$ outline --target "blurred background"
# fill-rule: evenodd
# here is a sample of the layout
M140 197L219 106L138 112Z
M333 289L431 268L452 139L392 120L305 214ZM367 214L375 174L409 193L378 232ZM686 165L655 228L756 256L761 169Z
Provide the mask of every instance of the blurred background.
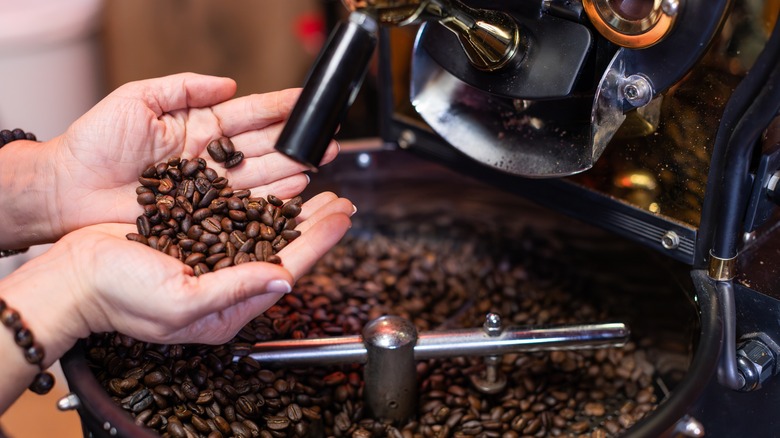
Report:
M238 96L302 86L308 71L331 29L347 13L339 0L227 0L218 2L210 0L0 0L0 107L0 129L22 128L45 140L60 134L76 119L112 90L126 82L187 71L235 78L238 84ZM0 418L0 424L9 437L83 437L76 412L58 412L55 402L68 392L61 373L55 366L58 383L50 395L38 396L28 392ZM338 135L341 142L376 137L374 79L370 74ZM4 276L47 247L33 247L27 254L0 260L0 276Z

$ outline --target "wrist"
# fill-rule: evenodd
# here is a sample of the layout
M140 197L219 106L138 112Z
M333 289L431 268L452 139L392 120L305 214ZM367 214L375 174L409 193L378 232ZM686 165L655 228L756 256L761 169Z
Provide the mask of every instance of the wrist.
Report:
M46 253L27 263L0 281L0 296L8 305L19 313L25 326L33 333L36 341L42 346L45 353L42 362L43 368L48 368L70 349L78 339L88 336L89 328L81 315L75 294L71 290L72 280L68 278L70 270L66 268L69 264L58 257L51 257ZM5 335L13 339L13 333Z
M18 140L7 144L0 149L0 204L5 207L0 219L0 249L21 249L34 245L52 242L57 239L58 235L54 228L56 225L56 206L50 199L58 194L54 182L56 168L53 164L52 152L55 140L44 142L38 142L27 140Z

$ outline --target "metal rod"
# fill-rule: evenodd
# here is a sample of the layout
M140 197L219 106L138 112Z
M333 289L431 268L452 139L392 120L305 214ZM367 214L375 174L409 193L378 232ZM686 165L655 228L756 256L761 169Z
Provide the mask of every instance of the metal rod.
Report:
M626 343L630 333L625 323L608 323L567 325L536 328L509 327L496 336L489 335L481 328L424 332L420 334L414 349L415 360L461 356L484 356L523 352L620 347ZM248 355L260 362L282 365L317 365L355 363L365 363L367 359L367 351L361 336L343 336L330 338L270 341L255 344Z

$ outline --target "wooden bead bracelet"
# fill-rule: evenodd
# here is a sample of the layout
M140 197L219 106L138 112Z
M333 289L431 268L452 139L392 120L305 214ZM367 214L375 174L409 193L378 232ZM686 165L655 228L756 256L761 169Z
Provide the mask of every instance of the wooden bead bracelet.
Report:
M15 343L23 349L25 358L28 363L39 366L40 371L35 377L32 383L28 388L32 391L38 394L45 394L49 392L54 385L55 380L53 375L44 369L43 365L43 361L45 353L44 349L35 339L32 333L24 324L18 312L7 306L6 302L0 298L0 320L4 326L10 329L14 332L14 337Z

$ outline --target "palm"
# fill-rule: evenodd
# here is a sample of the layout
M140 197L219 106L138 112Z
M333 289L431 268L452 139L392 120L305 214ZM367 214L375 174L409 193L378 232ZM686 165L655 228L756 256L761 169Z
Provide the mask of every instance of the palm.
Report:
M78 283L91 285L73 289L84 321L88 321L92 332L116 330L136 338L152 342L185 342L222 343L231 338L243 325L273 304L281 295L265 293L265 285L272 279L285 279L292 283L307 271L327 251L338 242L349 227L348 215L352 213L352 203L331 193L323 193L303 205L303 219L298 227L303 233L280 253L284 262L283 266L266 263L246 263L196 277L190 268L174 258L135 242L129 241L123 236L133 228L125 224L106 224L85 228L70 234L53 248L55 253L64 247L73 254L65 258L77 260L76 275L83 280Z
M298 94L292 90L229 100L235 90L232 81L194 75L177 75L152 82L147 81L118 89L75 123L60 139L57 161L58 187L68 195L58 203L59 217L63 218L63 232L102 222L134 222L139 212L134 190L138 185L138 176L147 166L167 159L172 156L209 158L204 149L210 141L221 136L229 136L248 159L241 167L225 173L235 187L266 190L282 197L294 196L305 187L306 179L300 172L305 169L273 151L273 142ZM275 172L258 172L273 167ZM221 172L222 166L211 166Z

